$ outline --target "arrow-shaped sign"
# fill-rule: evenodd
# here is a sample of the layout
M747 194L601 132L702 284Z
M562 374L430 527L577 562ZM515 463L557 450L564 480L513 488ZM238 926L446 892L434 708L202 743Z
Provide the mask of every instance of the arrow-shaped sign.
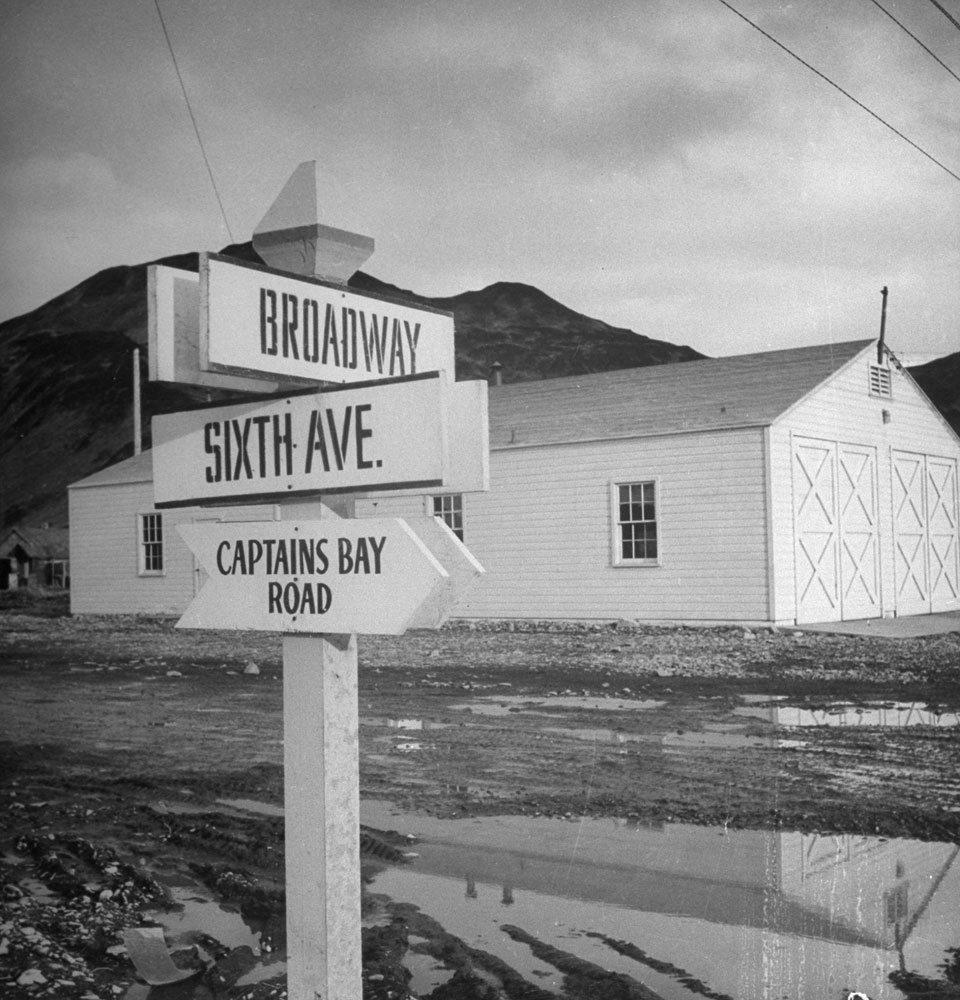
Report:
M457 608L478 579L485 571L482 566L465 545L441 519L424 514L419 517L409 517L405 519L412 529L447 571L449 577L434 593L433 597L422 604L419 611L409 623L407 628L438 628Z
M234 629L292 633L402 634L426 602L434 607L437 590L443 589L449 575L407 524L399 519L352 519L326 518L322 521L298 521L182 524L176 528L209 577L176 626L183 628Z

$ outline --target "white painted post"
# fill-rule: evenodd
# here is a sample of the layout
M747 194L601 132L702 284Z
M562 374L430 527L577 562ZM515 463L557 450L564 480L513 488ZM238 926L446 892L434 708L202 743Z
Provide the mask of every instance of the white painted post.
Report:
M358 694L356 635L335 635L322 637L283 635L284 772L287 944L287 983L289 1000L360 1000L362 993L361 933L360 920Z

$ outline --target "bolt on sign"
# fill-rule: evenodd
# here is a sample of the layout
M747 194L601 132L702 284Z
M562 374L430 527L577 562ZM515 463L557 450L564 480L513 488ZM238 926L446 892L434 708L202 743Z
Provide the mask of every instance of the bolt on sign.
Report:
M200 255L200 367L225 373L249 371L262 378L265 374L287 379L349 383L411 375L431 371L454 372L454 328L452 315L427 307L402 304L310 278L290 276L214 254Z
M489 478L486 457L486 386L481 382L451 383L435 372L396 380L288 394L277 398L156 416L152 423L155 503L159 508L241 500L252 502L330 493L411 488L428 489L446 485L462 489L484 489ZM474 433L452 441L447 431L448 415L465 411L470 414Z

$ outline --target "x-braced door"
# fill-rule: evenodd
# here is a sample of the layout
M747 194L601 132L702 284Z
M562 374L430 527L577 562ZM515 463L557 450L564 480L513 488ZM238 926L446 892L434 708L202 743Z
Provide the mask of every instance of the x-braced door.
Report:
M794 528L796 583L796 614L798 622L837 620L841 617L837 547L839 534L836 497L836 449L832 442L795 438L793 448Z
M960 557L960 539L958 535L957 464L955 460L926 456L926 463L929 587L932 612L960 609L960 583L958 569Z
M882 613L881 605L876 453L873 447L838 444L838 480L837 491L840 534L839 551L842 619L846 620L879 617Z
M796 583L796 617L798 622L825 621L877 617L881 614L880 569L876 453L875 448L824 440L795 437L793 441L794 539Z
M892 491L897 613L901 615L960 609L960 587L958 581L957 467L956 460L917 453L894 451L892 455Z

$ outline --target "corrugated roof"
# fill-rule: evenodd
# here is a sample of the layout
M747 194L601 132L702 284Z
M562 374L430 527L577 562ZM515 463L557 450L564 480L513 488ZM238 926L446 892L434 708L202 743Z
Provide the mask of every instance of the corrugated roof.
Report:
M660 365L489 388L490 448L668 434L769 424L875 341L871 340L850 342Z
M151 482L153 478L152 457L150 450L146 450L140 454L107 467L102 470L69 485L67 489L140 482Z

